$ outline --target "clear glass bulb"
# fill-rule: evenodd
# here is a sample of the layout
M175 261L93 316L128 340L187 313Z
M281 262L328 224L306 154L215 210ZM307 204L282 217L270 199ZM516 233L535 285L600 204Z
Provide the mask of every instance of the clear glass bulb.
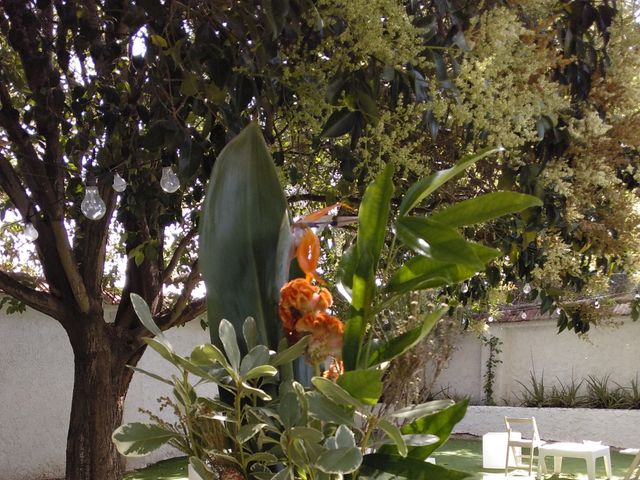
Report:
M522 320L528 319L527 318L527 314L526 312L522 312L520 316Z
M28 222L25 226L23 231L26 238L30 241L34 241L38 239L39 235L39 233L32 223Z
M461 292L463 293L467 293L469 289L469 287L467 283L463 283L461 287Z
M162 172L160 183L162 190L168 193L173 193L177 191L180 186L179 179L170 166L166 167L163 167Z
M102 218L106 212L106 206L99 194L97 186L87 186L85 196L81 204L81 210L84 215L91 220L98 220Z
M127 182L117 173L115 173L112 186L113 190L119 193L124 192L127 186Z
M523 286L523 291L525 294L529 294L532 290L531 284L527 283Z

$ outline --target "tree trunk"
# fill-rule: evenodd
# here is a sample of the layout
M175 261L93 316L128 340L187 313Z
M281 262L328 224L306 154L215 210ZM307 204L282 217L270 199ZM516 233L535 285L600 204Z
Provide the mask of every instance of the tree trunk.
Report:
M116 354L120 349L113 347L112 325L105 324L102 315L94 313L82 323L80 328L69 335L74 353L75 371L70 423L67 440L66 461L66 480L121 480L124 473L124 463L111 440L112 433L122 422L124 400L131 377L130 370L125 367L126 359Z

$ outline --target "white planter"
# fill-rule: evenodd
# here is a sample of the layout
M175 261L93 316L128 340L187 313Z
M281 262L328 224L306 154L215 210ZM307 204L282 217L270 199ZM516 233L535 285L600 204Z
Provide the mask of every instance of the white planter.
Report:
M638 442L638 425L640 425L640 410L565 408L490 407L486 406L470 406L464 419L456 425L453 432L481 436L489 432L496 432L505 431L504 417L535 417L541 438L548 441L563 441L580 442L584 440L600 441L604 444L617 447L636 447Z

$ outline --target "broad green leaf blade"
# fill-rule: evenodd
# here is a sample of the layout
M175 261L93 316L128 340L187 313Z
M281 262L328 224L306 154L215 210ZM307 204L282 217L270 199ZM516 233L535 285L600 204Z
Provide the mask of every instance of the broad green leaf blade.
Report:
M247 350L253 349L258 343L258 333L255 321L252 317L247 317L243 324L243 334Z
M238 433L237 437L240 443L244 443L251 439L265 427L268 425L265 423L253 423L249 424L242 425Z
M406 443L399 428L394 424L388 421L381 417L378 422L379 426L396 445L398 452L402 457L406 457L408 452Z
M324 434L320 431L314 428L306 427L302 426L298 426L290 429L289 434L291 438L299 438L311 443L320 443L324 438Z
M331 474L345 474L353 472L359 468L362 462L362 454L359 448L355 447L350 447L346 448L330 449L322 453L317 460L315 466L323 472Z
M447 308L442 307L427 315L421 324L410 330L402 334L392 337L389 341L380 343L373 347L369 359L370 367L393 359L410 349L414 346L428 334L436 323L446 312Z
M391 417L407 420L411 420L425 416L430 415L449 407L453 405L455 401L447 399L448 400L436 400L416 405L412 405L395 411L391 413Z
M269 362L273 366L279 366L295 360L301 356L304 352L307 345L311 341L311 336L307 335L301 339L295 344L279 352L272 357Z
M507 191L490 193L454 204L436 212L430 216L431 219L454 228L488 221L510 213L516 213L531 207L542 207L542 201L537 197L520 193Z
M439 442L428 445L409 448L409 456L413 458L424 460L436 450L441 445L446 442L454 426L464 418L468 404L468 400L463 400L445 409L433 414L422 417L408 424L404 425L401 429L403 434L431 434L439 437Z
M335 445L339 448L350 448L356 446L355 437L353 432L350 428L345 425L340 425L337 429L335 435Z
M307 393L306 396L308 403L310 416L318 420L335 424L343 424L354 427L353 413L345 408L342 404L337 403L318 392L313 391Z
M465 156L455 165L451 168L436 172L430 176L417 182L410 187L402 200L399 211L400 215L405 215L425 198L446 182L458 175L482 158L502 150L501 148L483 149L478 154Z
M414 217L400 217L397 223L398 238L415 252L439 262L445 263L469 265L478 270L484 267L471 245L462 235L455 230L430 218Z
M417 256L412 258L396 271L385 287L386 291L392 293L405 293L414 290L433 288L462 281L467 279L473 276L477 270L468 265L463 265L449 264L438 262L423 256Z
M197 366L212 366L217 363L227 370L229 370L230 366L224 354L215 346L211 344L203 344L194 348L190 356L190 360Z
M238 371L240 366L240 360L241 356L235 329L231 323L227 319L222 319L219 324L219 337L229 362L234 370Z
M368 405L376 405L382 393L383 385L381 379L383 371L376 369L359 369L345 372L338 379L336 383L355 398Z
M244 377L248 372L257 367L266 366L269 362L270 357L269 350L263 345L257 345L250 349L248 354L243 357L240 364L240 375Z
M358 234L356 242L353 277L351 282L343 282L352 286L352 298L343 339L343 358L346 371L353 370L366 361L360 358L363 341L369 319L369 312L375 291L375 273L385 236L393 187L392 179L393 169L391 165L387 165L383 171L365 191L362 202L359 208L358 222Z
M329 380L322 377L312 377L312 385L321 393L331 400L339 404L346 404L355 407L362 408L365 406L362 402L351 395L348 392L338 385Z
M361 472L370 480L460 480L472 476L470 473L451 470L417 459L403 457L399 455L374 453L365 456L363 460Z
M112 436L112 440L120 453L126 456L143 456L155 450L174 438L180 436L176 433L165 429L157 425L145 424L136 422L122 425L113 432Z
M142 340L165 359L175 366L179 366L175 359L175 355L172 349L167 343L162 341L157 338L153 338L143 337Z
M169 380L156 374L140 368L128 365L127 366L127 367L134 371L150 377L161 382L171 386L174 384Z
M278 371L276 368L270 365L261 365L252 369L248 372L244 378L246 381L255 379L263 377L271 377L277 375Z
M285 250L286 237L284 233L288 228L288 221L285 198L278 180L278 176L259 128L255 123L251 123L225 147L215 162L207 192L200 230L200 259L208 300L208 317L213 343L219 347L221 343L218 337L218 325L224 317L234 325L237 335L242 335L242 324L248 315L255 319L258 335L257 342L275 350L281 335L281 329L277 308L280 287L286 282L284 263L280 257Z
M149 307L142 297L135 293L131 293L130 299L134 309L140 321L146 329L150 331L153 335L161 339L164 339L164 335L153 319Z
M189 462L199 477L203 480L213 480L217 478L217 477L206 465L202 460L194 456L189 457Z

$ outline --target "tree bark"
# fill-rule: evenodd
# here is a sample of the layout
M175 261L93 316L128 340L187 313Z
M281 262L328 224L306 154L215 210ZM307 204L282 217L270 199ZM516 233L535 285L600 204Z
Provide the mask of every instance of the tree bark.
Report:
M111 440L111 434L122 422L124 400L131 377L131 370L126 368L126 362L137 363L138 355L132 360L116 354L122 349L112 347L115 340L112 325L104 323L102 312L94 312L82 321L70 336L74 354L75 371L70 423L67 440L66 461L66 480L121 480L124 473L124 462Z

